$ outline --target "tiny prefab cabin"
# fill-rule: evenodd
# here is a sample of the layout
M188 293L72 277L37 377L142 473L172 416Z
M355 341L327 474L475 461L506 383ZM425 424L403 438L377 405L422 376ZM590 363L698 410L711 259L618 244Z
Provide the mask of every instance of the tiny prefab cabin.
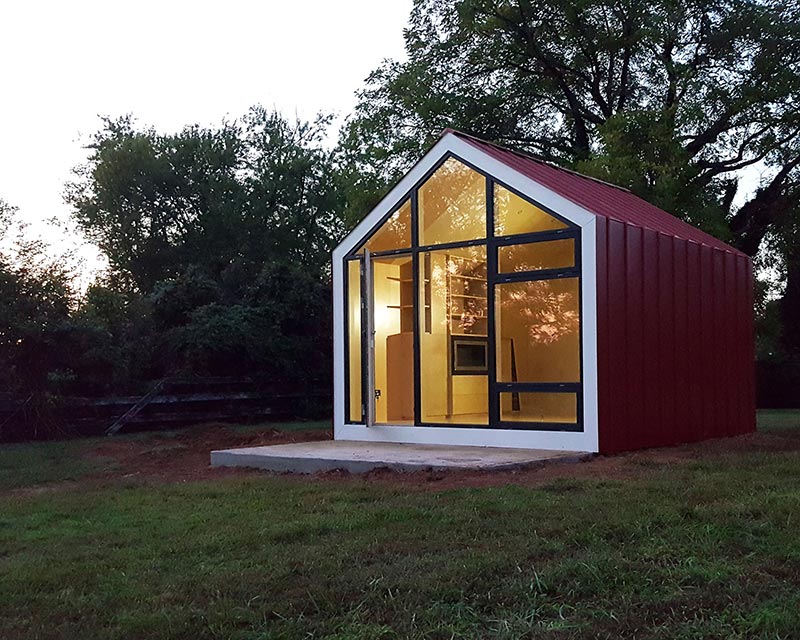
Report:
M608 453L741 434L755 429L752 262L746 255L622 189L448 129L430 150L333 252L334 308L334 435L339 440L556 449Z

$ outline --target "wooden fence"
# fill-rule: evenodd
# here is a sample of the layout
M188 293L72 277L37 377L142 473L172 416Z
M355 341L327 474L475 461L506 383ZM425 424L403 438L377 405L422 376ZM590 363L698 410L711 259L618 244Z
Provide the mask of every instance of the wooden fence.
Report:
M153 383L145 394L140 395L94 398L56 398L51 404L49 417L57 422L64 435L95 435L147 429L173 427L212 422L247 422L299 418L323 418L331 415L332 398L330 388L324 383L304 389L278 383L265 383L257 380L236 378L168 378ZM39 419L32 409L31 397L21 397L0 393L0 441L33 438L37 437L35 421Z

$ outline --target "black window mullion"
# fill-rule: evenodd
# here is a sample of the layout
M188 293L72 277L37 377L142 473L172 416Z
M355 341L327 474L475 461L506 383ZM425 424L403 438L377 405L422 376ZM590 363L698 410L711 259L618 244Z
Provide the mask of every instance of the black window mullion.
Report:
M370 305L367 304L366 272L364 259L359 258L360 288L361 339L361 422L366 424L367 403L371 400L368 398L369 388L367 377L367 359L369 355L367 330L368 324L367 319L368 309Z
M561 393L576 393L580 392L581 383L562 383L558 382L554 383L528 382L499 382L495 385L498 392L517 392L521 393L526 392Z
M563 229L534 232L497 237L495 240L498 245L507 245L526 244L540 242L569 239L571 238L575 239L580 237L580 229L567 228Z
M573 267L566 269L552 269L533 271L502 273L496 274L492 281L496 284L500 284L543 280L554 280L568 278L580 278L580 268ZM496 247L492 253L496 255Z
M344 330L344 358L345 386L344 405L345 423L351 423L350 403L351 389L350 362L350 330L349 323L350 309L349 282L350 278L349 263L351 261L345 258L343 261L344 271L343 283L344 303L344 320L343 324Z
M490 426L498 423L500 417L499 412L499 395L495 391L497 380L497 366L495 314L495 290L493 284L493 278L497 271L497 248L494 239L494 180L487 178L486 205L487 209L487 330L488 384L488 422Z
M420 252L418 247L419 237L418 192L416 188L411 192L412 256L412 289L414 298L412 310L413 314L413 354L414 390L414 425L421 425L421 384L420 380L421 370L421 364L420 347L421 343L420 330L420 313L419 302L421 281L424 285L424 277L422 281L419 276L420 258Z

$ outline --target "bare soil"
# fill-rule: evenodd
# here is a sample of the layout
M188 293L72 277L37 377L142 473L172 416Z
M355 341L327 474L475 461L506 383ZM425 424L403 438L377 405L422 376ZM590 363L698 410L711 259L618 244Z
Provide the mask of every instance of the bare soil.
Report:
M404 473L381 468L359 476L338 470L310 475L312 481L339 481L344 480L385 483L413 490L437 490L465 487L500 486L510 484L537 485L563 478L623 479L638 477L655 468L733 454L760 452L770 453L800 451L800 438L797 434L785 435L756 433L747 435L673 447L646 450L610 456L596 456L583 462L571 463L551 462L525 469L509 471L424 471ZM90 480L129 478L171 483L230 477L257 476L268 472L256 470L210 467L210 450L323 440L332 438L329 431L303 431L289 432L272 429L264 429L243 433L223 425L207 425L172 435L155 434L138 440L109 440L90 450L86 455L113 460L112 470L92 476Z

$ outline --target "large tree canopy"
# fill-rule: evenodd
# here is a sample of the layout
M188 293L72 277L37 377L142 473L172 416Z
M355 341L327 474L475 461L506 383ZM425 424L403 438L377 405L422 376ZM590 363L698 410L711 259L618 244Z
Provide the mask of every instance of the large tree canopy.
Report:
M322 274L331 248L343 229L331 154L320 145L327 119L291 125L279 115L255 106L239 123L226 123L212 130L190 125L178 134L162 134L150 128L137 129L130 117L104 121L104 126L91 143L92 155L67 190L67 200L73 206L74 218L90 239L96 242L108 259L112 276L140 292L151 292L158 282L184 275L190 267L214 279L253 279L264 264L276 261L299 264L311 273Z
M345 159L361 168L360 187L381 185L395 178L448 125L479 136L504 143L626 186L645 198L735 244L753 256L767 233L780 231L796 200L800 157L800 7L797 0L656 0L647 4L634 0L416 0L406 35L407 62L388 61L372 73L355 112L341 135ZM764 170L762 187L743 204L734 205L741 172L749 166Z

